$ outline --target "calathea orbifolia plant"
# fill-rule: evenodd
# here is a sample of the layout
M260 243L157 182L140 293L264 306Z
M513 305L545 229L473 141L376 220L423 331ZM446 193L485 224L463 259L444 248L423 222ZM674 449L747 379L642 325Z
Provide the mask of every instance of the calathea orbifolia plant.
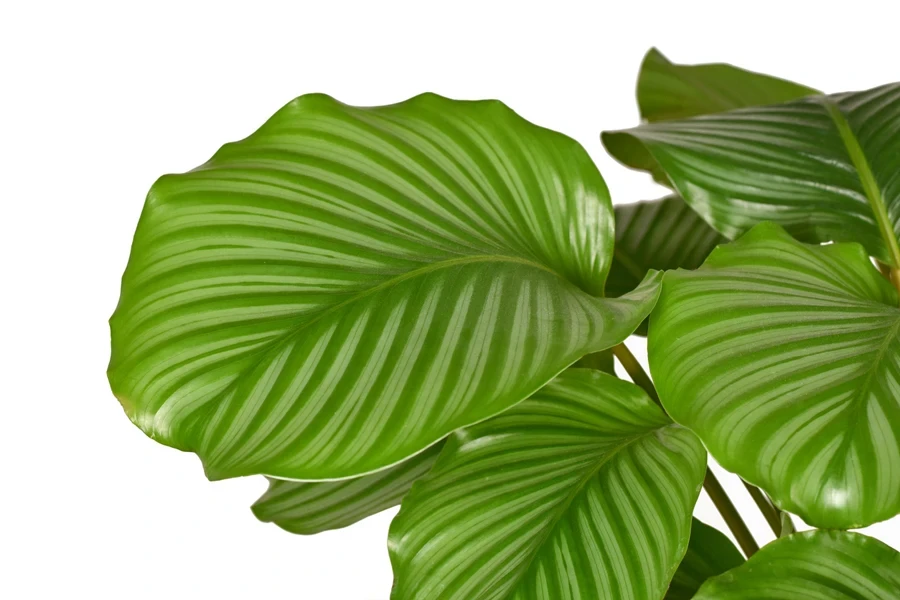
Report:
M637 90L643 125L602 137L612 155L673 189L668 198L612 208L607 188L585 151L570 138L532 125L497 101L461 102L426 94L392 106L356 109L319 94L294 99L247 139L226 146L190 173L163 176L152 188L140 219L112 327L110 382L131 420L158 442L199 454L209 479L263 474L272 484L253 509L258 517L303 535L340 527L402 502L387 541L395 574L394 599L900 599L900 554L880 542L851 531L900 513L900 155L900 84L830 96L800 85L722 65L678 66L651 50L642 67ZM742 479L779 538L761 550L707 466L707 452ZM721 533L691 517L701 486L706 488L748 559ZM623 342L631 333L647 334L652 382ZM790 512L817 529L795 534ZM630 381L615 377L613 355Z

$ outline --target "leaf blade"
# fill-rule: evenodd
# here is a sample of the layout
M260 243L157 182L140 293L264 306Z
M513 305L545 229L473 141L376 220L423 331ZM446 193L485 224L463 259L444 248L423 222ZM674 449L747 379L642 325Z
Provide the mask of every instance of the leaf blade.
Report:
M892 391L892 381L900 369L900 318L896 291L874 268L862 248L854 243L812 247L797 242L775 224L760 224L736 242L718 248L699 270L669 272L657 311L651 319L648 347L651 368L662 402L673 419L696 432L720 465L767 491L777 505L818 527L858 528L894 516L900 508L900 405Z
M530 124L498 102L457 102L429 94L387 107L353 108L319 94L293 100L246 140L224 146L209 162L189 173L162 177L150 191L123 281L123 294L111 322L113 349L108 378L131 419L155 440L199 454L210 479L257 474L300 480L348 478L384 469L431 445L456 428L487 418L523 399L584 354L608 348L629 334L656 300L654 276L636 294L621 300L600 299L611 256L612 211L605 185L585 151L573 140Z
M694 518L692 522L690 538L687 550L674 576L666 594L665 600L691 600L706 580L742 565L745 559L731 541L720 531Z
M796 598L822 598L872 600L890 600L900 595L900 554L879 541L857 533L819 530L793 534L779 539L763 548L743 565L704 584L695 598L699 600L736 600L740 599L781 600L792 600Z
M595 370L570 369L528 400L492 420L454 435L430 474L415 484L391 527L389 546L395 571L394 597L490 598L585 597L648 598L661 597L687 546L691 510L699 492L705 470L705 451L689 431L673 426L650 398L636 386Z

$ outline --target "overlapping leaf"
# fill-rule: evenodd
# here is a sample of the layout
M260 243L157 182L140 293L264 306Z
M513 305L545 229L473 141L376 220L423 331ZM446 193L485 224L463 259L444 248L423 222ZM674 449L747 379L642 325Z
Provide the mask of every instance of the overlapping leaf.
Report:
M600 299L612 254L612 210L605 184L584 150L572 139L527 123L499 102L458 102L427 94L393 106L354 109L319 94L293 100L250 137L222 148L210 161L189 173L163 177L152 187L137 231L112 326L111 386L132 420L155 440L199 454L211 479L261 473L292 480L351 478L388 467L436 442L455 429L485 419L521 401L582 355L609 347L630 334L651 308L659 288L654 277L632 295L614 300Z
M673 423L639 387L596 370L569 369L529 399L497 417L452 435L432 471L412 487L391 527L389 545L395 576L393 598L400 600L439 598L446 600L569 598L661 599L687 547L693 507L705 474L706 454L697 437Z
M895 600L900 597L900 554L877 540L857 533L832 531L809 531L782 538L764 547L743 565L705 583L693 600Z
M761 224L736 242L717 248L699 270L667 272L659 305L651 317L648 347L652 375L665 408L674 419L697 433L720 464L766 490L780 507L819 527L858 528L900 513L900 312L897 292L872 265L862 247L856 244L808 245L795 241L777 225Z
M615 206L616 240L613 261L607 282L606 291L608 296L620 296L635 288L650 270L669 270L678 268L695 269L701 264L716 245L726 240L697 215L679 197L672 196L656 200ZM646 324L642 324L637 333L646 334Z
M414 482L426 474L434 463L443 445L437 444L391 468L356 478L331 482L304 482L270 479L268 489L251 508L260 521L271 522L292 533L307 535L348 526L367 517L399 504Z
M695 518L692 522L690 538L687 551L673 578L666 594L665 600L691 600L701 586L706 580L739 566L744 562L744 558L730 540L718 530L703 523Z
M651 123L623 132L608 133L603 136L607 147L623 142L642 145L679 193L707 222L731 239L762 221L776 221L799 239L812 242L855 241L864 244L870 254L892 264L900 261L896 237L900 224L900 84L890 84L867 91L826 96L816 96L777 105L743 109L674 121Z
M679 65L673 63L654 48L647 53L640 69L637 87L637 100L642 121L651 122L685 118L747 107L781 103L819 93L816 90L782 79L745 70L726 64ZM650 171L658 182L670 185L666 175L643 145L629 136L605 135L604 142L610 154L628 166Z

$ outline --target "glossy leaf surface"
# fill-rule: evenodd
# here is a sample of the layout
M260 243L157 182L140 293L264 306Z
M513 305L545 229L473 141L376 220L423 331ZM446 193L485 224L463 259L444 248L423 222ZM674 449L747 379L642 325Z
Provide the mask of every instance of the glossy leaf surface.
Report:
M896 235L900 228L900 104L900 84L890 84L867 91L827 96L816 96L778 105L743 109L682 120L646 124L631 130L604 135L608 145L624 137L645 147L678 192L707 222L731 239L761 221L778 222L797 238L808 242L853 241L863 244L870 254L894 265L900 258Z
M706 580L739 566L744 562L744 558L728 537L716 529L694 518L692 522L690 538L687 551L673 578L664 600L691 600L701 586Z
M779 539L764 547L743 565L704 584L694 600L895 600L900 597L900 554L879 541L857 533L833 531L807 531Z
M607 282L606 293L610 296L620 296L634 289L650 270L693 269L698 268L716 245L726 240L697 215L679 197L672 196L661 199L615 206L616 238L613 262ZM646 321L637 332L646 335Z
M697 437L673 423L639 387L595 370L569 369L525 402L490 420L452 435L432 471L412 487L391 527L389 545L395 576L393 599L441 598L447 600L573 598L661 599L688 545L692 510L705 474L706 454Z
M900 310L896 291L871 263L862 247L856 244L808 245L795 241L776 224L760 224L736 242L718 247L699 270L667 272L659 305L651 317L648 350L651 370L660 398L672 418L697 433L720 464L767 491L777 505L818 527L855 528L886 519L900 512Z
M361 475L394 465L462 427L497 414L524 399L581 356L614 345L631 333L651 309L659 289L654 277L631 296L613 300L600 299L612 254L612 209L605 184L583 148L566 136L531 125L497 101L459 102L427 94L393 106L354 109L323 95L308 95L291 102L248 138L221 148L210 161L189 173L163 176L151 189L138 227L117 310L111 319L113 350L109 373L112 388L132 420L155 440L199 454L211 479L261 473L296 480L337 479Z
M637 86L637 100L642 121L651 122L685 118L753 106L782 103L818 93L816 90L782 79L749 71L727 64L682 65L673 63L654 48L647 53L640 68ZM606 134L603 139L609 153L627 166L650 171L658 182L670 185L665 174L644 146L631 137Z
M263 522L271 522L292 533L307 535L344 527L399 504L414 482L426 474L433 465L443 445L439 443L393 467L356 478L331 482L304 482L270 479L268 489L252 507L254 515Z

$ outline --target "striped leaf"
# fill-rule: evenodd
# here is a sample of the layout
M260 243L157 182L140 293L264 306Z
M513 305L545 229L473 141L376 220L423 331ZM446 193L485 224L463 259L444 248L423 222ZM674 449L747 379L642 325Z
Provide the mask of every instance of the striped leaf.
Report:
M900 250L896 238L900 221L900 84L891 84L863 92L811 97L777 105L744 109L674 121L645 124L637 128L605 135L607 146L623 140L643 146L680 194L709 224L731 239L763 220L778 222L802 242L853 241L863 244L871 255L900 267Z
M691 432L672 423L657 405L637 386L596 370L571 368L529 399L500 416L452 435L431 472L412 487L390 529L389 546L395 577L393 598L400 600L424 599L461 600L615 598L620 600L661 598L687 547L693 508L705 473L706 454L699 440Z
M652 270L667 270L680 268L695 269L701 264L716 245L726 240L697 215L677 195L656 200L615 206L616 236L614 256L606 287L607 296L618 296L628 293ZM636 332L646 336L646 322Z
M247 139L223 146L206 164L186 174L163 176L150 191L135 237L112 327L111 386L131 419L150 436L165 444L198 453L211 480L260 473L280 478L306 480L350 478L389 467L437 442L453 430L492 416L524 399L581 356L616 345L636 328L654 304L659 282L653 274L633 295L613 300L600 298L613 251L612 209L605 184L584 149L568 137L532 125L497 101L459 102L427 94L393 106L354 109L320 94L293 100Z
M900 597L900 553L877 540L857 533L833 531L809 531L782 538L764 547L743 565L725 574L708 581L693 600L895 600Z
M664 600L691 600L701 586L706 580L739 566L744 562L744 558L731 541L720 531L703 523L695 518L692 522L690 538L687 551L673 578Z
M637 86L637 100L642 121L651 122L685 118L747 107L781 103L819 93L816 90L778 78L749 71L726 64L681 65L672 63L654 47L646 55L640 68ZM668 180L653 158L642 145L631 138L623 136L604 136L604 142L610 154L629 167L650 171L656 180L667 185Z
M721 465L766 490L779 506L818 527L855 528L886 519L900 513L900 314L897 291L882 277L858 244L806 245L794 240L776 224L760 224L736 242L718 247L699 270L667 272L659 304L651 319L648 346L650 366L662 402L673 419L695 431Z
M258 519L265 522L272 522L291 533L309 535L328 530L343 528L363 519L399 504L414 482L426 474L434 463L444 444L437 444L395 466L375 473L351 479L331 482L304 482L270 479L268 489L251 508Z

